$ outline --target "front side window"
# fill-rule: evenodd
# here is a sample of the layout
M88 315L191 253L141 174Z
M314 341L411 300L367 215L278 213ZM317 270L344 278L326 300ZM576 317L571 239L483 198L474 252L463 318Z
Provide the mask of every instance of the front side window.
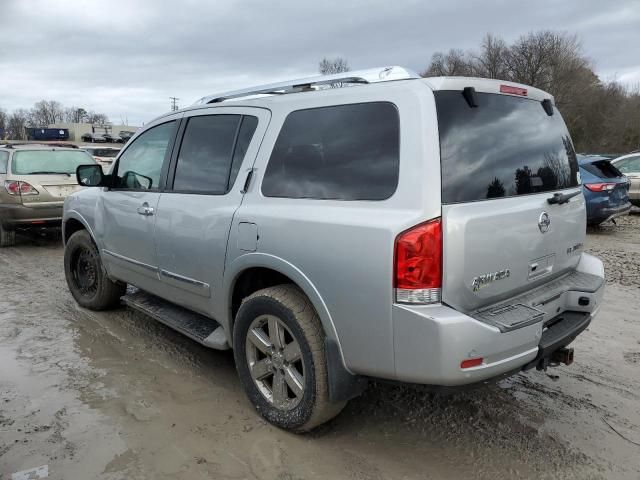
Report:
M640 156L634 156L616 163L615 166L623 173L631 173L640 172Z
M159 186L162 168L168 147L174 135L175 121L171 121L152 128L142 134L124 151L120 157L113 182L113 188L128 189L156 190Z
M242 115L233 115L222 114L216 115L197 116L189 118L182 141L178 157L173 187L174 191L217 194L225 194L229 189L235 178L231 179L232 164L234 156L234 148L243 120ZM248 139L254 134L252 130Z
M283 125L268 163L261 190L265 196L274 197L350 200L385 200L395 192L398 183L400 138L399 116L396 106L387 102L366 103L334 106L295 111L288 115Z
M54 174L60 174L75 175L77 166L88 164L95 164L94 159L86 152L79 150L26 150L14 152L12 162L12 173L16 175L28 175L35 174L39 175Z
M2 151L0 151L0 174L6 174L7 172L8 156L9 156L8 152Z

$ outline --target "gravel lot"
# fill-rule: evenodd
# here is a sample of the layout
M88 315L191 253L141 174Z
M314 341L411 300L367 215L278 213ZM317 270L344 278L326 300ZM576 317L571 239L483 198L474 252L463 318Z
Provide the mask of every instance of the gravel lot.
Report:
M414 387L374 384L333 422L306 436L289 435L268 425L255 414L237 382L231 353L208 350L144 316L126 309L100 314L79 309L68 294L62 271L62 249L57 238L36 237L20 238L17 246L0 252L0 479L10 479L12 473L46 465L51 479L317 479L570 478L640 479L640 295L640 215L621 219L617 225L588 231L587 249L604 259L609 280L603 309L597 320L574 344L577 359L573 366L520 374L493 386L450 396L434 395Z

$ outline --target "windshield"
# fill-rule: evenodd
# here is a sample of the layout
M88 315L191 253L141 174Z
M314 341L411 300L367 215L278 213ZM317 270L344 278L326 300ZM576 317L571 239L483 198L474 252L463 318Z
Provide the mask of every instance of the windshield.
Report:
M95 164L94 160L90 155L83 151L65 150L32 150L28 151L21 151L14 153L12 161L12 173L18 175L41 174L52 174L56 173L65 174L75 174L77 166L85 164Z
M114 158L118 155L119 151L120 150L114 149L87 149L87 151L91 154L95 156L101 157Z
M546 192L571 187L578 186L578 168L576 156L568 131L559 112L555 108L552 116L548 116L540 101L504 95L481 93L476 93L477 107L471 108L460 91L435 91L440 136L442 181L442 203L448 204Z

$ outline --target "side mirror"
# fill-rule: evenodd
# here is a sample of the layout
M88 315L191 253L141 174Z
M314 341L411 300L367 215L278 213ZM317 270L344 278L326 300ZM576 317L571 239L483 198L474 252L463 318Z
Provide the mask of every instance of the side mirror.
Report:
M76 168L76 175L77 181L79 185L87 187L94 187L105 186L105 176L100 165L96 164L89 165L81 165Z

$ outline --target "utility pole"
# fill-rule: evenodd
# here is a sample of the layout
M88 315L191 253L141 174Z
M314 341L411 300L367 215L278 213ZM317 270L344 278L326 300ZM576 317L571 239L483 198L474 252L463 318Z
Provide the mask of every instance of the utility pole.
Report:
M180 99L176 97L169 97L171 101L171 111L177 111L179 107L178 108L177 101Z

